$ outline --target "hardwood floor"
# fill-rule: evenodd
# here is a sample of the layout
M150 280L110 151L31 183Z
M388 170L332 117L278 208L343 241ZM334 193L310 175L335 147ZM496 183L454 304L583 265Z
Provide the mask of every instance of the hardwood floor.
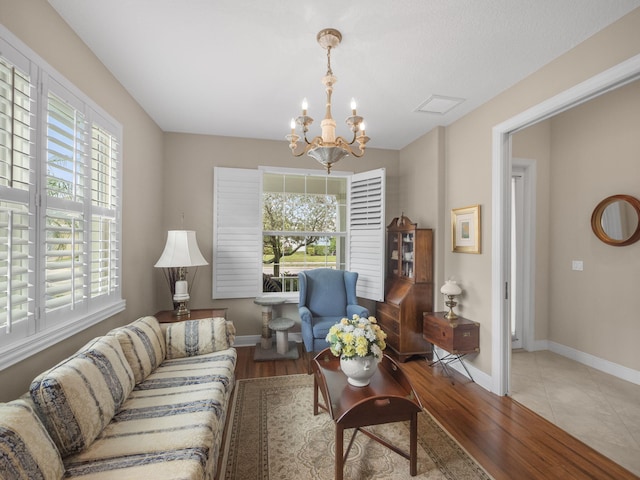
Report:
M439 367L430 368L424 359L415 358L399 365L412 383L423 405L440 423L496 480L557 479L575 479L622 480L639 478L628 471L508 397L496 396L455 372L453 380L443 376ZM300 359L259 362L253 362L254 347L238 347L237 379L252 378L307 373L309 365L300 345Z

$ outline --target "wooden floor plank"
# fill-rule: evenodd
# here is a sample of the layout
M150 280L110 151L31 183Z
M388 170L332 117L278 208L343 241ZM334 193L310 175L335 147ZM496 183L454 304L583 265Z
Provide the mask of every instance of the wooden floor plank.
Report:
M422 404L451 435L497 480L567 480L571 479L618 480L637 480L638 477L528 409L509 398L495 395L455 372L452 378L445 377L439 367L429 367L425 360L418 358L399 364L410 380ZM253 362L255 347L238 347L237 379L308 373L308 358L300 345L300 359Z

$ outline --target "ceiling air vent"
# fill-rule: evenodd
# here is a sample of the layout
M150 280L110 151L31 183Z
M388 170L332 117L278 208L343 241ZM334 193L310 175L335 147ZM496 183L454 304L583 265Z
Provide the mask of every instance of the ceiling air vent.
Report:
M433 95L414 110L414 112L444 115L464 101L464 99L439 95Z

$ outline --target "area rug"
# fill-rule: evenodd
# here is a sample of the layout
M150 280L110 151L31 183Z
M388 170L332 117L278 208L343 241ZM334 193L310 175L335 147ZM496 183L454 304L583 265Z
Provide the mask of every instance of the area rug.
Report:
M256 479L267 480L334 479L335 425L325 411L313 416L313 375L290 375L257 379L239 380L236 384L222 467L224 480L243 480ZM409 461L360 433L356 437L344 467L344 478L352 480L378 479L393 480L408 479L451 480L492 479L427 412L423 411L418 418L418 475L412 478L409 473ZM407 452L409 448L409 428L408 421L371 427L376 433ZM345 449L354 430L346 430L344 440Z

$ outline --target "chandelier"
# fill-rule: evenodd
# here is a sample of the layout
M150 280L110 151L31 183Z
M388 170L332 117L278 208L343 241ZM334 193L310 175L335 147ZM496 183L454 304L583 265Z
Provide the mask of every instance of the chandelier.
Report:
M327 97L325 118L321 121L321 135L314 137L310 142L307 138L308 127L314 119L307 115L307 102L304 98L302 105L302 114L295 119L291 119L291 133L285 137L289 142L289 146L294 156L298 157L306 153L326 167L328 175L333 164L350 154L358 158L364 156L366 144L370 139L365 135L365 126L362 117L357 115L355 102L352 98L351 105L352 115L346 118L346 122L354 136L350 142L340 136L336 137L336 123L331 114L331 99L334 85L337 80L331 69L331 50L339 45L342 39L341 33L337 30L329 28L321 30L317 35L317 40L321 47L327 50L327 72L322 81L326 88ZM302 128L303 137L306 145L302 151L297 151L299 141L301 137L295 133L297 124ZM350 148L357 142L359 151Z

